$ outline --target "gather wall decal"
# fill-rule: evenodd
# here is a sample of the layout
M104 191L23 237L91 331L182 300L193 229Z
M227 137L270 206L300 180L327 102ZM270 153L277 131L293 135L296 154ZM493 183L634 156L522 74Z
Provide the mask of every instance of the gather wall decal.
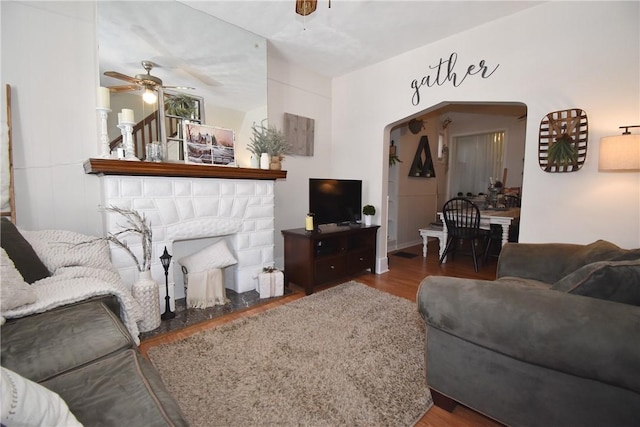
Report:
M411 87L413 91L412 98L412 105L417 106L420 102L420 91L423 86L432 87L435 85L441 86L449 82L455 87L459 86L470 76L479 75L484 79L488 78L496 71L500 64L491 67L486 64L484 59L480 60L478 64L472 64L467 67L465 73L459 75L456 71L456 64L458 57L457 52L452 52L448 59L441 58L437 64L427 66L431 71L420 79L414 79L411 83Z

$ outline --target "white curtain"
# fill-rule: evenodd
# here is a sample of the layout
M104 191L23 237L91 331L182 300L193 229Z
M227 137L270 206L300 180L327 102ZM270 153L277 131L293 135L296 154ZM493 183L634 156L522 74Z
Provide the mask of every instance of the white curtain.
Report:
M498 181L502 179L504 144L504 132L496 132L456 137L453 138L450 150L450 189L449 193L451 197L456 197L459 192L466 196L467 192L475 195L488 192L490 177Z

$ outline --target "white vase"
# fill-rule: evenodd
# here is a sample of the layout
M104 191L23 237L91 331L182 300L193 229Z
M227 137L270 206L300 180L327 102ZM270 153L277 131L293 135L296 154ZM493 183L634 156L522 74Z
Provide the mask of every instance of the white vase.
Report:
M259 168L260 166L260 158L258 155L254 154L252 154L250 158L250 167L253 168Z
M150 270L141 271L138 279L132 286L132 294L141 307L143 312L143 319L137 323L141 333L153 330L159 327L161 322L158 283L152 278Z
M366 226L370 226L372 223L372 215L364 215L364 222Z
M260 168L263 169L270 169L270 157L268 153L262 153L260 159Z

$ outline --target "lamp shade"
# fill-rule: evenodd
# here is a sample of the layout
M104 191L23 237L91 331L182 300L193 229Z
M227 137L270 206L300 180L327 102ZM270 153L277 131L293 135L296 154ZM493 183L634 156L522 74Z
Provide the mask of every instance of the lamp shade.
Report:
M600 142L599 165L599 171L640 171L640 135L629 134L601 138Z

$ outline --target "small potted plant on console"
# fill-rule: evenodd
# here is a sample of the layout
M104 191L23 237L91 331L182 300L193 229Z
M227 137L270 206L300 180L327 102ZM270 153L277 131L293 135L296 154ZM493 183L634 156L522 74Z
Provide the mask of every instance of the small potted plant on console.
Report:
M364 216L364 223L367 227L371 225L372 217L376 214L376 210L374 206L369 204L364 206L362 212Z

